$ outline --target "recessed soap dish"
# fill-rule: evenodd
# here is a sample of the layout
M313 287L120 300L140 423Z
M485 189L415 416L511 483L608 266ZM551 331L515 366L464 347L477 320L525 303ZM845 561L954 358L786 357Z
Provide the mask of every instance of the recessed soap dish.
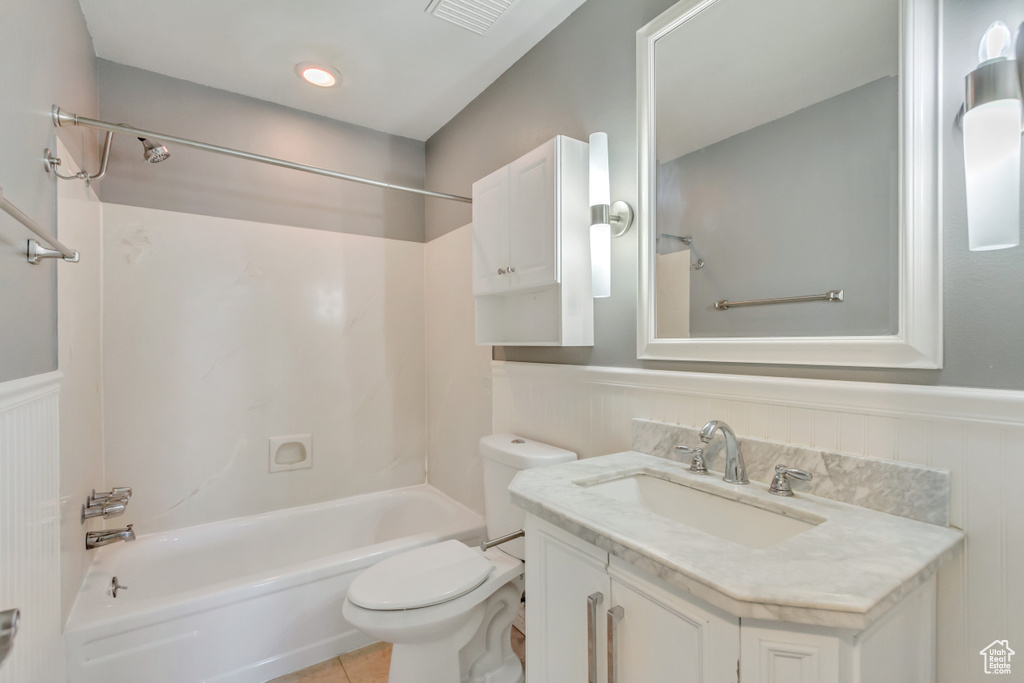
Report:
M310 434L273 437L269 438L269 473L312 468L312 448L311 443L312 439Z

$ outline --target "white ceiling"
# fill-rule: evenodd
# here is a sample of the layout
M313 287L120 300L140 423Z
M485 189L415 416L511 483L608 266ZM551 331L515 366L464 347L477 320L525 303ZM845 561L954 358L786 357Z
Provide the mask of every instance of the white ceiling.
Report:
M657 156L663 163L881 78L899 74L899 0L732 0L713 4L662 39L656 44L657 132Z
M581 0L516 0L483 36L425 13L429 0L85 0L80 1L98 57L417 140L426 140L585 1ZM342 85L324 90L301 81L293 71L295 64L307 61L326 63L342 73Z

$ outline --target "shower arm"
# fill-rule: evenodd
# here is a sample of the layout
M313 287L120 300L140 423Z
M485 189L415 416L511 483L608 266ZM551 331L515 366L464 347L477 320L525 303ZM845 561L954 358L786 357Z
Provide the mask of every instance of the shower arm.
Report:
M431 191L388 183L303 164L174 136L121 124L116 124L92 119L65 112L54 104L52 111L52 117L55 127L62 127L70 125L91 127L113 133L122 133L140 137L155 139L223 155L333 178L394 190L418 194L424 196L467 203L472 203L472 199L468 197Z

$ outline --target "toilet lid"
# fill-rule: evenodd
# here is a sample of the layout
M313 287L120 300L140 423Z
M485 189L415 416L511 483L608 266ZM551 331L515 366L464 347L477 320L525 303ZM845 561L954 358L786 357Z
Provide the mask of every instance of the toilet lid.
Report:
M482 584L494 566L482 554L454 539L408 551L384 560L360 574L349 587L348 598L354 605L373 610L398 610L419 608L443 603L466 594Z

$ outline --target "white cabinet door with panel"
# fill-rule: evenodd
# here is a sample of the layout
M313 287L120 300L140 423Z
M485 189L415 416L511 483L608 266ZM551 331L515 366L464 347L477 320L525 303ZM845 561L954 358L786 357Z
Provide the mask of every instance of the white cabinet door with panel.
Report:
M526 539L527 566L536 562L544 571L527 572L526 596L527 651L526 676L530 683L560 683L564 682L605 683L603 671L599 677L599 664L606 662L604 615L609 606L610 580L606 570L607 554L592 546L567 541L563 532L552 527L533 529L528 527Z
M474 183L473 210L474 224L492 226L489 230L473 230L473 295L481 295L507 291L509 284L505 273L507 265L509 246L509 175L510 169L507 165Z
M556 141L551 141L516 160L509 166L509 244L507 272L510 290L522 290L556 284L559 280L558 242L559 236L558 205L556 191L559 174L558 163L561 159Z
M739 619L721 611L686 600L659 585L652 577L641 577L635 570L611 557L611 580L612 610L618 609L607 623L612 632L609 638L608 683L736 683L739 658Z
M560 683L576 681L591 683L737 683L736 675L739 658L739 620L708 606L700 606L671 592L652 577L645 577L611 557L605 552L531 516L527 524L527 679L532 683Z

